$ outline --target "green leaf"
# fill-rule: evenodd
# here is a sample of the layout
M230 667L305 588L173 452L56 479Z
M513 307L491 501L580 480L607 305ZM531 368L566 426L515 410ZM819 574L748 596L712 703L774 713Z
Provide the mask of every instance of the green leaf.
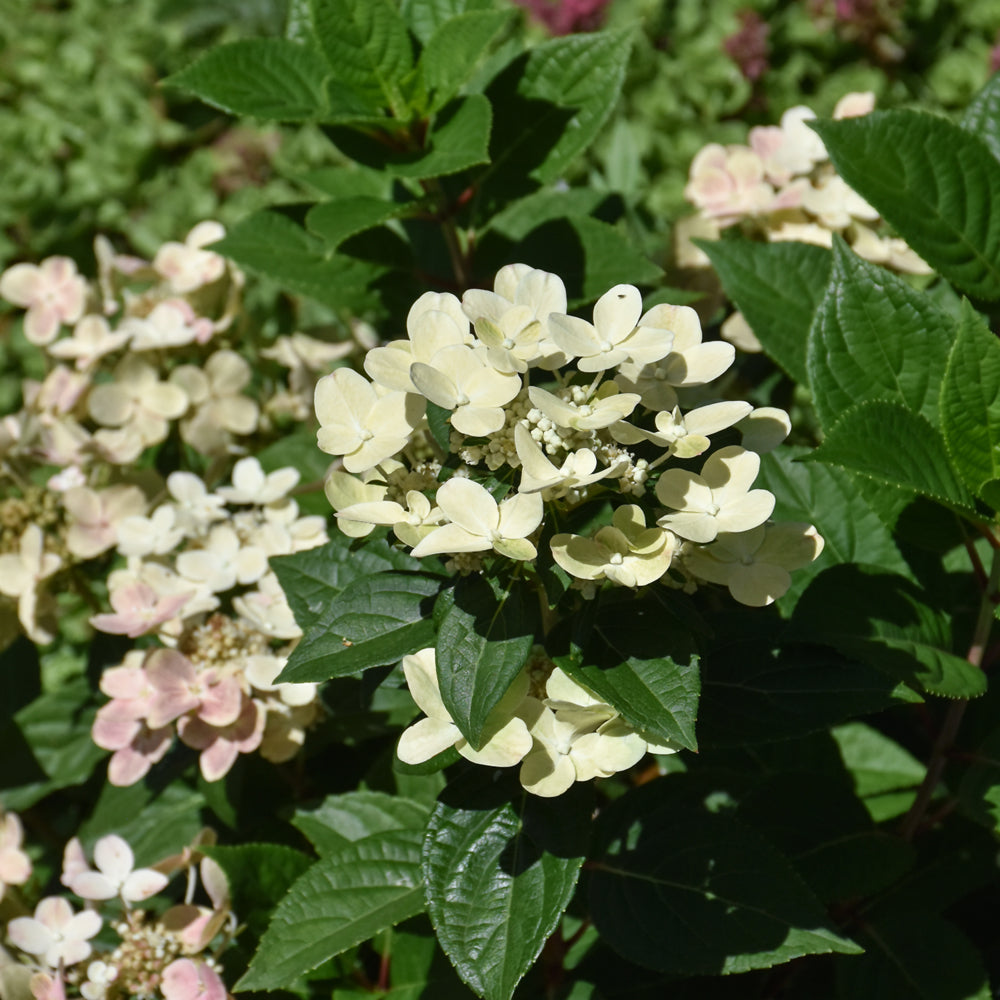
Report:
M223 240L213 245L214 250L228 257L247 270L272 279L292 291L312 297L333 308L362 311L378 303L369 286L388 268L333 253L324 243L284 216L272 211L263 211L248 216L231 229Z
M239 914L240 921L254 937L258 938L265 932L271 913L285 895L292 883L310 868L311 862L306 855L288 846L266 843L246 843L235 846L216 846L203 848L204 852L221 866L227 879L234 912Z
M565 190L541 190L513 202L491 218L484 229L499 233L511 240L522 241L529 233L548 222L569 216L578 218L589 217L605 197L605 193L587 188L573 188Z
M334 539L322 546L289 555L273 557L269 564L276 574L300 628L305 631L320 619L332 600L338 596L348 584L359 578L393 570L417 571L422 568L420 562L382 540L368 540L362 548L352 549L352 539L337 535Z
M306 226L314 234L320 237L329 249L335 249L345 240L352 236L378 226L391 219L407 215L415 210L414 202L401 204L365 196L357 196L320 203L309 211L306 218Z
M155 790L146 782L139 782L123 788L105 784L90 816L76 831L85 846L92 847L97 838L113 833L123 837L133 850L136 867L149 866L181 851L191 843L202 828L201 808L206 804L203 795L178 781L161 790Z
M343 199L359 197L366 197L384 200L390 196L392 183L390 179L380 172L361 167L355 164L348 166L341 166L320 168L297 175L297 180L309 186L322 195L334 199Z
M582 290L578 302L589 302L595 300L616 284L625 282L642 286L656 283L663 274L662 269L641 252L635 245L614 227L600 220L585 216L568 219L579 240L583 251L585 264L582 279ZM570 282L573 277L571 268L563 272Z
M989 148L996 159L1000 162L1000 75L994 73L984 87L973 99L966 109L959 121L959 125L970 133L979 137Z
M336 77L360 93L372 104L390 108L395 117L405 120L407 110L402 94L404 83L413 66L412 48L406 24L391 0L312 0L312 18L317 41Z
M351 674L371 667L394 663L404 656L433 644L435 629L430 613L431 600L437 593L441 581L421 575L385 572L355 579L328 604L325 611L306 633L291 655L279 678L280 682L319 681Z
M941 433L923 416L912 412L899 402L890 400L871 400L848 409L828 432L823 442L806 460L823 462L861 474L872 480L897 489L916 492L939 502L967 516L978 519L972 498L950 464Z
M994 832L1000 832L1000 729L994 729L974 754L972 763L961 780L958 790L958 797L964 812Z
M1000 201L1000 168L985 141L946 119L911 110L877 111L858 118L811 123L823 140L838 173L878 211L922 258L949 280L968 293L986 299L1000 298L1000 218L991 208Z
M851 774L856 794L862 798L887 792L916 787L923 781L926 771L925 766L895 741L873 728L860 722L855 722L833 728L832 733L845 765Z
M80 785L87 779L106 752L95 745L89 736L95 712L91 690L84 677L76 677L52 691L46 692L18 711L0 727L0 785L4 807L20 812L55 790Z
M913 413L919 413L936 425L941 378L954 334L954 320L930 299L890 272L855 255L839 237L834 242L832 271L826 293L816 312L808 337L807 366L815 407L824 427L830 427L845 410L858 403L874 399L896 400Z
M446 789L431 816L424 843L423 866L428 911L440 943L464 981L485 1000L509 1000L518 982L534 962L573 895L586 848L592 802L589 789L577 788L553 800L528 795L519 788L509 795L509 783L485 784L471 775Z
M831 268L831 252L821 247L785 242L763 243L746 240L723 240L719 241L698 241L698 245L709 257L727 295L741 311L768 355L798 382L807 385L806 358L807 337L814 313L826 290Z
M340 850L321 859L298 878L276 909L247 972L236 985L236 990L268 990L290 985L298 976L313 969L331 957L424 910L420 863L421 832L409 830L395 830L376 834L343 845Z
M487 732L487 720L527 661L534 639L532 609L522 587L514 585L507 593L499 592L479 573L459 578L454 588L443 591L435 610L438 626L436 645L436 663L442 701L461 732L475 749L480 749L491 733Z
M493 0L401 0L401 10L411 29L423 45L427 45L435 33L449 20L470 11L482 10L491 7Z
M981 317L965 301L957 336L948 359L941 388L941 420L943 437L953 464L967 487L996 509L1000 508L1000 381L1000 343Z
M854 955L862 949L832 929L824 909L783 855L755 831L730 816L716 815L677 799L668 787L669 777L645 786L617 801L605 820L606 848L590 866L587 887L592 918L602 938L622 956L641 966L679 975L718 975L767 968L804 955L837 952Z
M676 743L693 750L698 749L695 728L700 690L699 660L691 634L674 620L656 600L602 606L594 620L590 609L585 613L587 634L569 653L556 661L568 674L615 708L627 722L655 744Z
M261 38L236 41L212 48L184 69L168 77L163 84L183 91L229 113L267 120L292 122L311 121L328 118L329 113L362 113L365 109L360 105L329 109L324 82L329 70L320 55L310 48L285 39Z
M882 572L879 568L860 565L833 566L814 580L796 606L788 637L792 640L825 644L928 693L955 698L975 698L987 690L984 672L950 651L951 631L946 614L935 610L928 596L908 580Z
M773 519L779 522L796 521L814 524L826 542L818 560L792 574L792 590L778 605L786 614L812 578L829 566L840 563L865 562L878 565L887 571L909 577L911 570L901 555L890 530L872 509L858 488L853 474L834 466L797 460L810 452L807 448L786 445L762 456L761 472L755 484L772 492L777 497Z
M420 58L419 67L427 87L434 95L431 110L440 108L455 95L472 74L480 57L494 39L511 21L514 15L514 10L485 10L464 12L440 24L428 41Z
M402 146L387 143L376 137L345 128L329 130L333 141L344 154L371 168L393 176L419 180L453 174L489 161L489 143L492 115L490 101L480 93L452 101L437 113L421 148L414 148L413 144Z
M327 797L316 808L296 810L292 822L307 838L321 857L336 853L345 843L358 841L370 835L401 830L424 830L430 810L424 805L408 798L374 791L361 790Z
M576 158L594 141L618 100L631 47L630 31L603 32L568 36L542 43L514 62L490 85L487 92L497 112L491 148L491 178L501 178L501 187L512 182L519 187L527 175L542 185L557 181Z
M865 918L860 935L867 951L863 956L839 962L837 966L838 995L856 1000L989 1000L993 996L988 976L977 949L954 925L924 907Z

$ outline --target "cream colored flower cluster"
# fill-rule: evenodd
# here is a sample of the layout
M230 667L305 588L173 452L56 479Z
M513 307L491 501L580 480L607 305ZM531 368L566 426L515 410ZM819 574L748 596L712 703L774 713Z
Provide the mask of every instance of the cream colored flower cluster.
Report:
M425 649L403 658L402 666L410 693L425 716L403 732L396 751L402 762L419 764L454 746L462 757L474 763L492 767L520 766L519 781L528 792L545 797L561 796L574 782L606 777L634 766L646 753L673 754L680 746L650 743L624 721L616 710L571 678L547 657L541 647L535 647L528 661L487 721L486 738L480 750L473 749L456 726L441 699L434 648Z
M759 452L779 444L790 428L784 411L710 397L706 386L730 368L736 354L730 343L704 342L698 317L691 308L663 304L644 310L637 288L618 284L598 299L590 321L567 314L566 289L558 276L517 263L498 272L493 291L469 290L461 301L452 294L426 293L411 307L406 337L370 351L363 362L368 378L344 367L319 380L315 394L319 448L342 459L343 469L330 474L326 489L342 532L359 538L384 525L417 557L442 555L463 572L479 568L490 553L527 563L537 558L537 543L548 528L551 558L587 592L605 581L632 588L655 583L692 587L699 581L725 583L740 602L758 606L770 603L790 586L789 573L817 556L823 543L810 525L769 526L775 497L752 486L760 467ZM616 505L610 522L583 536L556 530L575 509L599 496ZM722 447L690 466L711 448L713 437L727 431L743 442ZM432 433L430 421L448 418L447 442Z
M21 962L17 965L30 977L26 985L34 1000L106 1000L110 997L144 997L168 1000L225 1000L228 995L215 954L230 942L238 925L231 908L229 888L223 870L199 849L215 841L214 834L207 829L182 854L163 859L152 867L137 868L131 846L116 833L99 838L93 848L93 868L77 837L65 846L61 883L85 903L80 911L64 896L47 896L38 902L31 916L16 916L6 924L4 938ZM136 906L157 896L176 873L187 876L187 891L183 902L153 911ZM199 877L207 902L195 903Z
M723 229L739 224L747 234L774 242L795 241L830 247L834 233L841 235L859 256L903 273L929 274L931 269L901 239L885 235L879 213L845 183L833 168L821 138L806 123L817 116L808 107L798 106L785 111L779 125L751 127L746 145L708 144L692 160L685 195L699 214L680 221L675 229L676 255L681 267L709 267L708 257L691 242L692 238L717 239ZM873 93L848 93L838 103L832 116L836 119L863 116L874 110ZM723 328L723 334L741 349L756 351L761 348L743 318L737 314Z

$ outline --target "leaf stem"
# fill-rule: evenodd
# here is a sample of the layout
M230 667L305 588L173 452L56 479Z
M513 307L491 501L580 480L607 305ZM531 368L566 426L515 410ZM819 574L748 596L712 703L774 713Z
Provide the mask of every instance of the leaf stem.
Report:
M923 820L937 786L941 779L949 756L956 739L968 702L966 698L950 704L940 731L933 745L925 776L914 801L899 827L900 836L905 840L912 840ZM983 588L979 612L971 643L966 657L969 663L981 668L990 633L994 620L994 609L998 599L997 588L1000 577L1000 550L994 549L990 574Z

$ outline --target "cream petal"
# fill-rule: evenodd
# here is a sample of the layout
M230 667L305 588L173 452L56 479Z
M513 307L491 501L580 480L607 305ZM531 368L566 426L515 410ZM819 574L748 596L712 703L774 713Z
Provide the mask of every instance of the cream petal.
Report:
M400 760L408 764L418 764L427 761L455 744L462 737L458 727L452 723L424 717L404 731L399 740L396 751Z
M562 794L570 788L576 780L576 769L568 756L550 753L547 749L540 747L527 755L522 762L519 778L521 784L527 791L542 797L555 797Z
M737 446L731 446L716 451L707 459L702 469L702 478L712 491L715 503L721 505L726 504L744 495L757 477L760 466L760 459L757 454Z
M44 287L45 282L41 271L36 265L21 263L11 267L0 275L0 296L15 305L26 308L37 298Z
M429 717L441 721L452 722L451 718L441 699L436 670L436 656L434 648L426 648L416 653L403 657L402 667L409 691L418 707Z
M416 389L410 378L410 367L414 360L409 341L398 340L369 351L365 357L364 368L371 379L380 385L393 390L408 392L414 392Z
M478 750L474 750L463 738L457 745L459 753L471 762L492 767L508 767L519 763L531 749L533 740L525 723L518 717L509 721Z
M706 513L699 511L681 512L664 515L657 521L660 525L671 530L684 539L703 544L713 541L718 534L719 526L716 518Z
M600 351L601 343L597 330L591 323L576 317L554 314L548 318L548 327L551 338L559 348L570 356L578 358L596 355Z
M519 493L501 502L498 509L499 515L499 532L504 539L521 539L531 534L541 523L544 511L543 501L538 493L529 494Z
M497 503L487 490L479 484L462 477L454 477L443 484L438 490L436 503L449 519L470 533L486 537L498 529L500 522L500 515Z
M634 286L626 284L618 284L608 291L595 304L593 317L599 341L609 341L614 344L618 344L632 332L639 321L642 310L641 294Z
M762 607L768 605L786 593L791 584L791 578L787 570L779 566L760 563L756 563L751 566L735 565L727 583L733 598L742 604L753 607Z
M775 497L767 490L752 490L744 496L733 502L726 504L719 512L716 519L720 531L743 532L762 524L772 515L775 505Z
M449 376L425 363L416 362L411 365L409 375L413 384L421 394L434 404L452 411L458 404L458 396L455 382Z
M690 509L701 511L713 503L713 493L702 477L687 470L675 469L668 469L661 476L654 491L658 499L664 506L680 510Z

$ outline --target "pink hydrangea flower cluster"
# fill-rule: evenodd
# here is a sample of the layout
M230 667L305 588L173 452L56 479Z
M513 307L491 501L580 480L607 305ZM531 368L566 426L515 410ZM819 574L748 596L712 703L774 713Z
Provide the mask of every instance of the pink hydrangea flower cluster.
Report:
M139 996L169 1000L227 1000L229 995L214 958L206 949L214 945L214 953L226 946L235 929L226 880L220 868L198 850L201 843L215 839L207 830L196 844L150 868L137 868L131 846L115 833L101 838L94 843L92 868L80 840L74 838L66 845L61 882L85 904L79 910L64 896L47 896L38 902L31 915L12 918L5 928L5 940L31 974L28 987L35 1000L106 1000L110 996ZM158 915L135 906L161 893L176 873L187 873L187 891L182 901L169 906ZM199 877L210 905L194 904ZM105 927L117 934L118 942L110 944Z
M786 110L779 125L751 127L746 145L708 144L692 160L685 194L699 214L680 223L676 231L678 261L684 266L707 266L708 258L690 243L691 237L716 238L722 229L739 224L751 234L773 241L792 240L830 246L834 232L843 236L861 256L907 273L928 273L927 265L900 239L880 235L881 217L835 173L821 139L807 124L816 114L804 105ZM868 114L874 107L873 93L850 93L841 98L834 111L834 119Z

